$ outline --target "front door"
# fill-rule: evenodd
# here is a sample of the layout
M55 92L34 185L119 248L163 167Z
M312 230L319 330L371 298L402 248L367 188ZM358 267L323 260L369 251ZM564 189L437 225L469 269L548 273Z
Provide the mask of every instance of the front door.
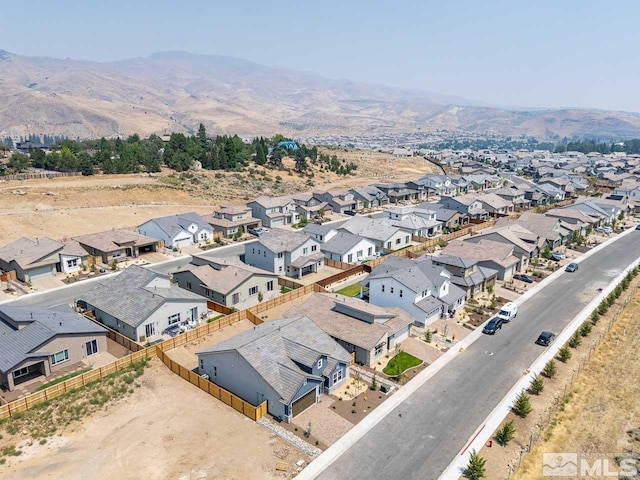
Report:
M190 309L190 320L194 322L198 320L198 307L193 307L195 308Z
M156 324L154 323L150 323L145 325L145 333L147 338L151 337L155 335L156 335Z

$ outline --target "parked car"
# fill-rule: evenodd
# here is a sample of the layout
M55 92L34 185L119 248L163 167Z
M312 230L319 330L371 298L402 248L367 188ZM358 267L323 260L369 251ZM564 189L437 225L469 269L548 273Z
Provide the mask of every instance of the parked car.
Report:
M551 259L555 261L560 261L566 258L566 256L564 253L558 252L552 252L551 255Z
M640 225L639 223L636 227L636 230L640 230Z
M599 232L607 234L611 234L613 231L611 227L606 226L596 227L596 231Z
M502 319L498 317L494 317L487 323L483 329L483 333L491 335L495 334L496 332L502 328L503 323L504 323Z
M517 280L520 280L526 283L533 283L534 280L533 279L530 275L524 274L516 274L512 276L514 277L513 278Z
M547 331L543 331L539 336L535 342L536 344L544 346L548 346L552 344L556 337L556 334L552 332Z
M565 271L570 272L574 272L578 270L579 266L577 263L573 262L569 264L568 264L565 270Z
M352 210L348 210L350 211L345 211L344 214L350 216L355 216L357 212Z
M249 233L259 237L261 235L264 233L267 233L269 230L267 228L261 227L256 227L258 228L249 229L248 231Z
M508 323L512 319L516 317L518 312L518 305L513 302L509 302L503 306L497 314L497 318L501 319L503 323Z

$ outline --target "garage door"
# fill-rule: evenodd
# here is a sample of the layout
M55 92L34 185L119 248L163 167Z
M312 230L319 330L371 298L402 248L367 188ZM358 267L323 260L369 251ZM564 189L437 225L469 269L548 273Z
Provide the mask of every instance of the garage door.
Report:
M184 247L189 246L193 243L192 242L191 238L185 238L181 239L175 239L173 242L173 246L176 247Z
M403 331L397 334L394 340L397 343L401 342L407 338L408 338L409 334L409 330L408 328Z
M35 280L40 278L51 277L52 275L52 270L50 266L46 266L44 267L40 267L29 271L29 276L31 280Z
M299 399L295 401L292 405L292 416L295 417L314 404L316 399L316 388Z

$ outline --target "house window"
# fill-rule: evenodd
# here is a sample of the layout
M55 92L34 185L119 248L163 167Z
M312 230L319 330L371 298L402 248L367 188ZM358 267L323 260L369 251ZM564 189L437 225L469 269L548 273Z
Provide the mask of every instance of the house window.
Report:
M308 248L306 247L304 248L303 249L303 255L306 255L308 252Z
M168 317L168 324L171 325L179 322L180 320L180 313L177 313Z
M398 239L397 237L396 242L397 245L401 243L401 239L399 237Z
M113 252L112 254L112 258L117 258L121 256L121 252L119 251L117 252Z
M217 377L217 367L215 366L214 365L212 373L214 377Z
M273 285L273 281L268 281L266 285L267 291L273 291L274 287Z
M387 249L391 249L392 245L392 242L387 242Z
M279 272L281 273L283 271L283 267L281 266L279 266Z
M404 290L400 289L399 294L399 295L402 299L403 295L403 291Z
M78 259L76 258L68 260L67 261L66 263L68 268L76 267L78 264Z
M375 348L374 355L377 356L381 355L383 352L385 343L381 343L375 346Z
M96 339L90 341L85 343L86 356L90 356L98 353L98 344Z
M192 288L192 286L191 282L186 282L186 285L187 289L191 290Z
M52 356L51 361L52 365L54 365L65 362L69 360L69 356L68 349L66 349L56 353Z
M14 371L13 374L14 379L15 379L28 375L29 371L29 367L24 367Z
M390 287L390 293L393 294L394 292L394 287Z
M372 252L372 247L369 247L368 250L368 256L372 256L373 250Z
M358 251L356 255L358 257L356 258L361 258L363 255L363 251L361 250L359 251Z
M154 336L156 333L155 323L150 323L145 325L145 333L147 338Z
M277 257L279 258L283 258L284 255L283 252L279 252Z
M235 305L240 301L239 297L239 293L234 293L232 297L232 304Z
M199 365L201 371L202 370L204 369L204 362L201 358L199 361Z
M410 236L406 236L405 239L405 243L409 243L410 241Z
M263 254L263 257L266 258L266 249Z
M351 263L353 260L353 256L352 254L348 254L348 263Z
M339 382L343 379L343 371L344 370L340 369L333 374L333 379L332 377L333 383L334 384L335 384Z
M252 254L255 255L255 248L252 248Z
M320 369L322 368L323 364L323 360L322 358L318 360L317 364L317 368Z
M258 293L258 287L256 286L254 286L249 289L249 296L257 295Z
M381 290L384 294L385 290L385 285L383 285L385 284L381 285Z
M311 251L314 252L317 250L317 245L312 245L311 247Z

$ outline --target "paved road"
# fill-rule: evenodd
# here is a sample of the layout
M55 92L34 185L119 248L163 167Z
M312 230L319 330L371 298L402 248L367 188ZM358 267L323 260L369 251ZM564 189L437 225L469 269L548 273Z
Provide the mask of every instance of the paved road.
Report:
M468 440L498 403L522 376L522 372L540 355L542 347L535 345L534 341L542 330L561 331L570 321L596 294L596 289L604 286L619 274L627 265L640 256L640 230L620 239L580 264L578 272L565 274L547 286L520 307L518 317L493 336L483 336L427 382L358 441L316 478L324 480L344 479L355 480L436 479L463 448Z

